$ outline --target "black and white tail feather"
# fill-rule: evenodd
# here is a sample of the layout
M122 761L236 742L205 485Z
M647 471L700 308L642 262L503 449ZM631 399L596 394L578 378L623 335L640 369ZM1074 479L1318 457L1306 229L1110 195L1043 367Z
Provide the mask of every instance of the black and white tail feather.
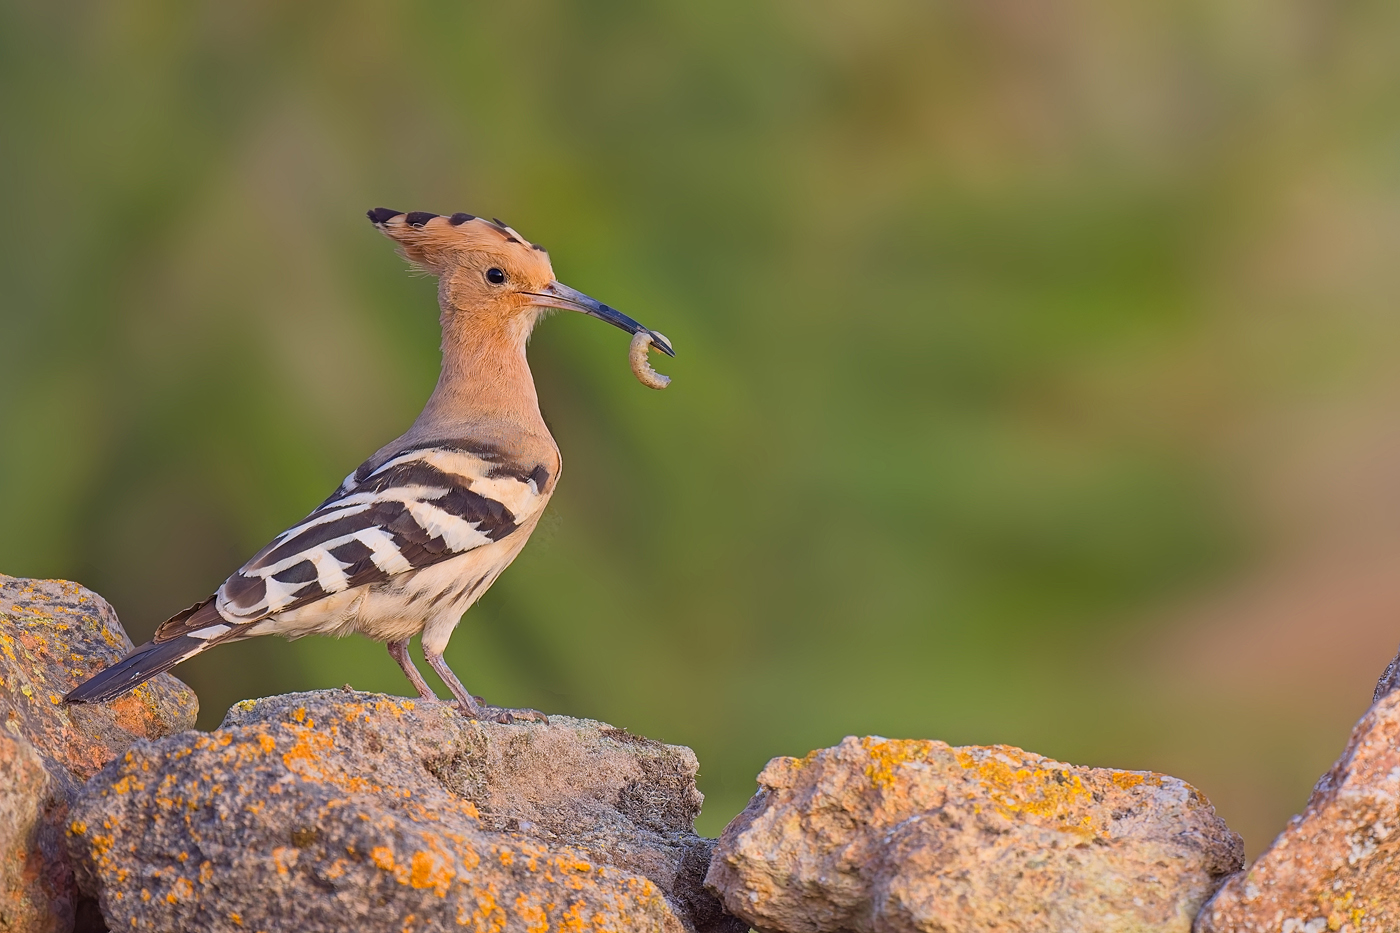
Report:
M299 635L321 630L338 635L351 591L392 589L418 571L520 533L546 502L551 475L543 464L519 464L490 446L468 441L451 441L393 451L362 464L321 506L272 541L219 587L215 595L161 623L152 641L136 648L123 660L79 685L64 698L71 703L99 702L119 697L152 677L217 644L263 634ZM466 585L435 594L412 593L404 601L423 603L404 612L463 611L465 604L438 605L444 597L474 599L500 569L487 566L468 592Z

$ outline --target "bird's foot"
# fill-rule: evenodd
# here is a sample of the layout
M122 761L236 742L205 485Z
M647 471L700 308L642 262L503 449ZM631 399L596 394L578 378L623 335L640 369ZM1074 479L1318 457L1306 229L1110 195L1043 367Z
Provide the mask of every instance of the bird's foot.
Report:
M468 718L505 724L528 721L549 724L548 716L534 709L521 709L497 707L486 703L483 698L474 696L475 709L470 709L459 701L454 701L452 705L461 713Z

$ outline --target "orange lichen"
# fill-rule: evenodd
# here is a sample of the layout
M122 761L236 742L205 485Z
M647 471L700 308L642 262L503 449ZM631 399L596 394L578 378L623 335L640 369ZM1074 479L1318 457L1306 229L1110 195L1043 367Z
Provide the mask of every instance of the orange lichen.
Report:
M513 906L516 914L524 924L527 933L547 933L549 927L547 911L544 907L536 903L526 894L523 893L517 896Z
M291 770L309 777L314 771L314 776L320 778L325 777L318 763L333 746L331 737L308 728L291 727L291 730L296 738L296 742L291 749L282 756L284 764Z
M1126 790L1139 785L1145 780L1145 775L1136 772L1114 771L1110 776L1110 780L1120 788Z
M435 853L421 851L414 853L411 859L409 881L410 886L420 889L431 888L441 897L446 897L450 884L457 874L450 861Z
M963 768L973 771L993 804L1002 815L1009 818L1022 814L1058 822L1058 828L1081 834L1094 834L1093 818L1086 804L1092 804L1093 796L1078 773L1066 768L1044 767L1036 761L1027 761L1022 751L1008 746L991 746L976 753L965 749L956 750L956 759Z
M452 882L458 875L452 855L441 845L441 840L434 836L428 835L423 838L427 849L414 852L406 865L398 861L392 849L386 846L375 847L370 854L371 860L382 870L390 872L398 883L417 889L432 889L440 897L446 897Z
M584 914L585 904L580 901L576 901L559 917L558 924L559 929L565 933L582 933L590 927Z
M299 850L294 847L279 846L272 849L272 854L276 871L281 876L288 876L290 868L294 867L300 856Z
M468 915L465 902L459 906L456 919L457 925L470 926L478 933L499 933L505 926L508 920L507 914L497 901L498 889L493 881L484 886L472 887L472 898L475 903L475 909Z
M907 763L927 761L930 753L943 744L927 740L883 740L867 736L860 742L872 760L864 771L875 787L888 787L894 783L896 770Z
M125 775L112 785L112 791L117 794L126 794L134 790L145 790L145 785L135 780L132 775Z
M166 896L167 903L175 904L182 900L190 898L194 893L194 887L191 881L183 877L177 877L170 892Z

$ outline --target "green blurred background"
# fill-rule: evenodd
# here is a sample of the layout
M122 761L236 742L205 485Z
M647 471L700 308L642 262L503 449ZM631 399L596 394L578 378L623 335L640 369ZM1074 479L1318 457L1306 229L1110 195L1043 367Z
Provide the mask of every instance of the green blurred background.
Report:
M447 657L470 687L494 701L595 717L698 751L710 834L742 807L764 762L864 733L1018 745L1071 762L1168 771L1199 785L1257 854L1338 752L1400 636L1400 40L1396 3L1240 0L1129 4L1098 0L916 2L104 3L27 0L0 5L0 291L0 572L78 579L111 599L135 639L200 597L414 417L437 377L434 282L414 276L362 216L372 206L499 216L550 249L559 278L669 334L679 351L667 392L644 390L627 371L625 335L575 314L548 320L530 348L543 406L568 468L532 544L460 626ZM230 645L182 666L211 728L239 697L344 684L403 693L408 685L378 644L314 639Z

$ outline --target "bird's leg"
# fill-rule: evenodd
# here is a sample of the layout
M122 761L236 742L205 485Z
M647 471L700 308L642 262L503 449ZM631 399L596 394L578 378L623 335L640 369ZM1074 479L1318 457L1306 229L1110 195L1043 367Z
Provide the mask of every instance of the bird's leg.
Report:
M471 719L510 723L520 720L527 720L548 723L547 717L538 711L530 709L510 709L491 706L472 696L448 666L442 654L433 652L425 648L424 653L425 659L447 685L453 694L461 711Z
M438 699L414 665L408 653L409 638L405 638L387 643L387 648L390 655L399 665L421 698L426 699Z

